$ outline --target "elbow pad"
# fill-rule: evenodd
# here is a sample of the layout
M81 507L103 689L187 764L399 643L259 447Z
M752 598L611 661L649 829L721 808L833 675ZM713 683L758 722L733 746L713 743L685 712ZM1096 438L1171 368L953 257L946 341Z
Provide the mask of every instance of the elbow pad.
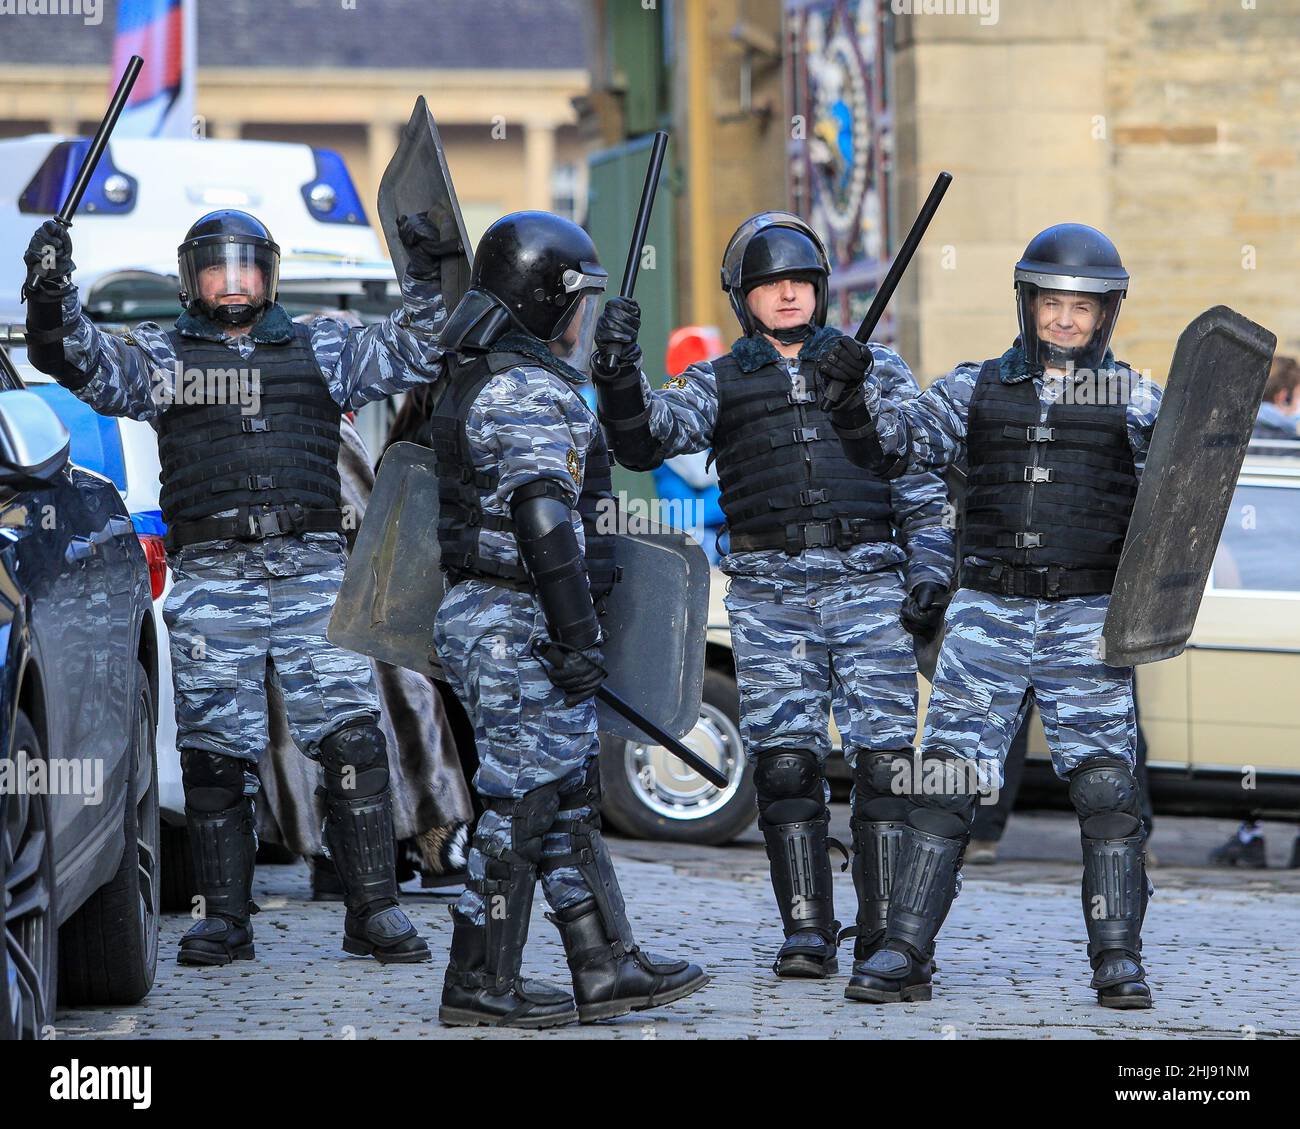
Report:
M573 513L557 484L542 480L520 487L510 498L511 515L521 560L533 580L535 593L546 620L548 631L553 641L583 649L597 645L600 631L591 595L586 566L571 524Z

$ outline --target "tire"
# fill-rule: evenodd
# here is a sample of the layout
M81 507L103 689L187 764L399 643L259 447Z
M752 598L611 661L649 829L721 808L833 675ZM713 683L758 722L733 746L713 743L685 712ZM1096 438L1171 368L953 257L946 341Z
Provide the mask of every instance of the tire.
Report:
M192 908L192 898L196 888L194 857L187 826L163 825L161 835L162 851L161 910L166 913L179 912L188 913Z
M728 772L731 782L726 790L719 790L672 758L662 747L601 735L602 811L614 828L634 838L713 845L729 842L750 826L756 816L756 799L751 770L744 760L739 728L739 698L735 679L725 672L711 668L705 672L700 723L684 742Z
M159 905L161 871L158 791L153 704L147 672L137 663L137 690L129 755L132 768L129 789L124 806L124 850L117 874L83 904L59 931L59 1001L65 1004L129 1004L143 1000L153 985L158 955ZM134 798L143 772L148 772L149 785L140 801Z
M43 793L33 796L20 794L0 794L0 878L4 891L0 911L3 916L3 945L0 949L0 1039L42 1039L54 1020L58 977L58 941L53 833L50 822L48 797ZM29 762L44 756L36 733L27 715L19 709L14 717L14 758L22 751Z

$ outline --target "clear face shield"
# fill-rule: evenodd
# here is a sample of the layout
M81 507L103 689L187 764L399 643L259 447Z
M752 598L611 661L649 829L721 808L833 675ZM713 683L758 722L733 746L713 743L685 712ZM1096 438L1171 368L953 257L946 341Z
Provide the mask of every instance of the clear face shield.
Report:
M189 303L198 299L207 310L216 311L226 306L247 307L256 310L274 300L278 286L279 255L268 246L224 241L184 249L179 256L181 286Z
M1098 289L1058 289L1019 279L1016 283L1020 332L1027 359L1045 368L1096 370L1101 366L1112 337L1124 291L1120 289L1101 289L1105 284L1097 283Z
M566 289L578 294L571 314L556 337L549 344L551 351L561 360L585 376L590 375L595 329L608 279L606 273L600 267L583 264L583 271L566 271L563 280Z

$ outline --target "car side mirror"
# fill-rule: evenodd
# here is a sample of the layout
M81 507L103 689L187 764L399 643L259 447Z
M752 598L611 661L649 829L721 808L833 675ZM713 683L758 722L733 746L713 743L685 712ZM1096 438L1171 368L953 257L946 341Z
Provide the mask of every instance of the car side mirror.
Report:
M46 401L34 393L26 390L0 391L0 485L14 488L53 481L69 461L70 435L67 428Z

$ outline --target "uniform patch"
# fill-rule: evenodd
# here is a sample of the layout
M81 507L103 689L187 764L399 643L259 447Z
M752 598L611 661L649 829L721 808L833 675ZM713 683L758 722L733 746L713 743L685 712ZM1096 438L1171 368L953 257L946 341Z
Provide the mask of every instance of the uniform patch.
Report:
M664 385L665 389L681 390L688 387L688 382L684 375L677 375L667 380Z
M568 472L575 482L580 486L582 481L582 475L580 463L576 449L570 448L567 453L566 457L566 461Z

